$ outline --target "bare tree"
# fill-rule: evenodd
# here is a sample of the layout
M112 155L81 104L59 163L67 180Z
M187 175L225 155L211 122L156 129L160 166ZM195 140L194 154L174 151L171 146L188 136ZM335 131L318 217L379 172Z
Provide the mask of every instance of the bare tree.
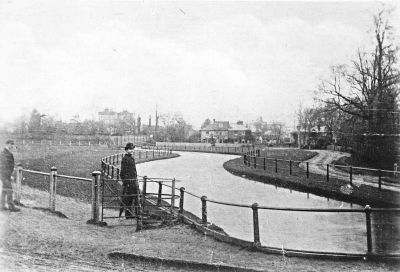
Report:
M374 18L374 48L369 52L364 52L359 49L357 53L357 59L353 60L351 66L347 67L343 65L332 67L331 76L329 80L322 81L319 87L320 93L324 94L322 101L331 106L360 120L352 123L362 123L360 132L367 136L363 141L370 146L380 146L382 150L388 150L393 149L395 139L385 136L397 133L398 128L393 125L397 117L394 113L398 112L400 74L397 65L398 61L397 57L398 49L394 42L394 38L393 29L386 18L386 12L385 10L378 13Z
M382 11L374 17L374 31L375 47L373 51L369 53L358 50L358 58L352 62L350 69L343 65L332 67L331 79L323 81L319 87L320 92L328 95L322 100L329 105L333 105L338 109L351 115L354 115L367 121L368 125L367 130L371 133L381 133L387 131L387 118L391 118L392 113L398 109L398 101L400 76L399 71L396 67L397 61L397 53L398 49L393 42L393 37L392 28L384 17L384 11Z

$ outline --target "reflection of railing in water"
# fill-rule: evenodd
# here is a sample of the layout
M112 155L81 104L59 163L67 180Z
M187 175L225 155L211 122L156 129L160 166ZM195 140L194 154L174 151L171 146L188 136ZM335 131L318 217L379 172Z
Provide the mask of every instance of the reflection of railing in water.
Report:
M186 191L184 187L176 188L175 179L165 179L144 177L141 181L142 185L142 199L148 199L151 195L152 205L164 208L181 220L192 224L202 231L220 240L225 241L242 246L253 247L263 251L296 256L320 256L353 257L380 257L384 255L374 252L373 247L371 216L372 213L380 214L387 213L400 213L400 208L391 208L383 209L371 208L368 204L362 209L348 209L344 208L340 209L334 208L322 209L287 207L260 206L256 203L250 205L233 203L209 199L205 196L200 196L188 191ZM262 245L261 241L259 221L259 210L272 210L286 212L334 213L365 213L366 243L366 253L331 252L315 251L270 247L267 245ZM253 226L253 241L248 241L232 237L212 229L207 213L208 208L206 203L213 203L219 205L237 207L252 210L252 222L247 222ZM197 219L187 215L184 210L185 198L185 193L197 199L201 202L201 218ZM147 186L149 182L154 182L158 184L158 191L150 192ZM171 189L171 194L163 194L163 187L167 187ZM397 253L395 254L387 254L384 256L400 257ZM163 201L165 199L170 199L171 204ZM175 199L179 199L179 204L176 205ZM170 185L162 181L171 181Z

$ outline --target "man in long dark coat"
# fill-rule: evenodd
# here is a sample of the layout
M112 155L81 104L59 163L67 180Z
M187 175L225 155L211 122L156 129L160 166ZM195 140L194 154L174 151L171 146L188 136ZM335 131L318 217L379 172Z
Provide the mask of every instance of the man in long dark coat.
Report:
M5 202L7 198L8 208L9 210L15 212L20 210L14 206L13 199L13 191L11 181L12 177L11 177L14 170L15 163L13 154L11 152L14 146L14 141L8 140L4 149L0 154L0 178L2 182L1 202L0 206L0 210L6 210Z
M140 201L139 203L139 185L137 179L137 174L135 161L133 153L135 146L131 143L127 143L125 149L126 153L121 162L121 166L120 177L123 183L123 191L121 199L122 201L119 217L122 215L123 210L125 210L125 218L133 218L132 204L134 204L134 209L136 217L138 214Z

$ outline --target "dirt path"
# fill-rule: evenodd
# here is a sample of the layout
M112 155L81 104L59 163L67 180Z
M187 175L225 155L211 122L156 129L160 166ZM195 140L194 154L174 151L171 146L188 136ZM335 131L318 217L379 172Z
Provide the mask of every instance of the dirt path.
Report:
M348 157L351 155L348 153L336 151L324 150L313 150L319 154L305 162L309 162L309 170L310 172L322 175L326 175L327 171L327 164L331 164L332 162L337 160L342 157ZM378 181L378 177L375 177L367 175L353 174L352 182L354 186L358 187L362 185L366 185L375 187L379 187ZM342 180L349 181L349 173L342 170L336 167L330 167L329 171L329 175L338 178ZM385 189L400 192L400 184L390 183L382 181L382 188ZM300 163L299 166L305 170L306 168L306 163Z

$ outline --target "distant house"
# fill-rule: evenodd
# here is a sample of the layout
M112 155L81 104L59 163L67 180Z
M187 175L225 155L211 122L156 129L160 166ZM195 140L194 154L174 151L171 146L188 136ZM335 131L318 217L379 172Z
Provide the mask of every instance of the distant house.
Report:
M118 113L110 109L107 108L103 111L98 113L99 121L101 121L105 123L107 125L115 125L116 123L117 122L123 120L132 120L134 119L134 115L126 110L123 111Z
M117 112L114 111L110 109L107 108L103 111L98 113L99 118L99 122L100 121L105 123L105 125L113 125L118 120L118 116Z
M239 121L235 124L231 124L227 121L215 121L215 119L212 123L200 130L201 134L201 142L206 142L210 143L214 141L218 143L239 142L244 142L251 137L251 130L243 125L243 121Z
M103 122L108 132L112 134L116 133L120 134L134 132L135 130L135 121L134 114L129 112L126 110L119 112L118 113L110 109L106 108L104 111L98 112L98 117L100 122Z
M299 134L300 132L300 146L306 146L315 147L320 140L321 142L321 139L327 140L325 141L330 142L333 140L332 137L332 132L325 126L317 127L319 126L315 126L308 129L303 128L299 130L291 132L291 136L294 142L298 145Z

